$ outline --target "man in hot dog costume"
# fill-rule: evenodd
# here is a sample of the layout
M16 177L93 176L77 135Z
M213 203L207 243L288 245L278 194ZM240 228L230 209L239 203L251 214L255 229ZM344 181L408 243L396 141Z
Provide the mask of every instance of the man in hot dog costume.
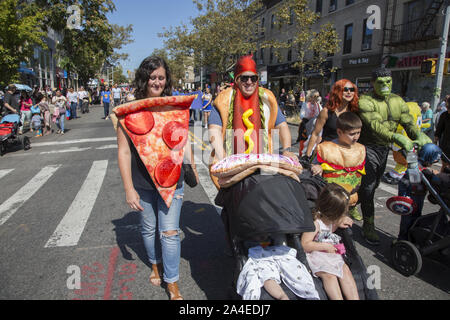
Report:
M424 145L431 142L430 138L421 132L417 127L413 117L409 114L409 109L404 100L399 96L391 93L392 87L392 76L390 70L382 68L374 70L372 77L372 84L375 91L368 95L361 96L359 102L359 115L363 123L362 133L359 142L366 147L366 175L363 176L361 187L358 192L361 209L363 216L363 236L368 243L374 245L379 245L380 241L375 229L374 216L375 211L374 200L375 190L379 186L381 178L386 168L387 160L391 144L395 143L403 149L407 151L412 151L415 142L420 148ZM399 124L404 128L407 136L397 133L397 129Z
M291 135L285 119L278 107L277 100L271 91L259 86L256 64L251 55L240 57L235 68L235 85L223 91L215 99L209 120L209 128L210 140L214 150L211 163L219 161L228 156L235 154L265 154L274 152L272 139L279 134L283 155L296 158L291 151ZM213 181L218 188L217 179L212 176Z

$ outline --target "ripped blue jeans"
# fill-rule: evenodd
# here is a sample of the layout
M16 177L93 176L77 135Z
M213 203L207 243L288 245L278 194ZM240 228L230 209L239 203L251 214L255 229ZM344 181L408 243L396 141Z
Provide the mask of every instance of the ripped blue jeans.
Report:
M141 232L144 244L150 263L154 264L163 263L164 269L164 281L167 283L172 283L179 280L179 270L181 249L180 232L179 224L184 192L184 183L183 186L175 191L174 197L170 208L167 208L166 204L157 191L151 191L139 189L136 190L140 196L140 203L144 210L140 212ZM173 236L168 236L163 233L176 230L177 234Z

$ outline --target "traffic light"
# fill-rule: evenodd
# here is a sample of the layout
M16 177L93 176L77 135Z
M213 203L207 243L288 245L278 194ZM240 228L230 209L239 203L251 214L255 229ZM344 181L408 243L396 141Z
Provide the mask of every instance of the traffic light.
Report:
M421 67L421 73L431 75L436 73L436 67L437 59L435 58L430 58L432 59L427 59L422 62Z
M431 75L435 75L436 73L438 59L436 58L431 58L423 61L421 65L421 73L424 74ZM450 73L450 59L446 58L445 60L444 69L444 75L449 75Z

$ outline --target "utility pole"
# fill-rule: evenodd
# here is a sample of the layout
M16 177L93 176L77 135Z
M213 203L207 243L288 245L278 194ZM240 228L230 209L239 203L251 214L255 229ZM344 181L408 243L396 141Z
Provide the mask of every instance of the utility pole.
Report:
M435 113L437 106L440 101L442 86L444 69L446 53L447 49L447 41L449 33L450 19L450 6L446 0L446 8L444 8L445 20L441 42L441 46L440 50L439 59L437 63L435 90L433 97L432 106L433 113Z

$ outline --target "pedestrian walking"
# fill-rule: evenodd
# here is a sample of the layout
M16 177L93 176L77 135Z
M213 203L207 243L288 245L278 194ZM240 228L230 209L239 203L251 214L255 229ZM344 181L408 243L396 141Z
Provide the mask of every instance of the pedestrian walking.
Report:
M112 93L114 101L114 106L116 106L120 105L121 101L121 96L122 92L121 88L118 88L117 84L114 84L112 89Z
M435 143L439 145L445 155L450 159L450 95L447 95L446 100L446 104L447 112L441 114L439 121L437 125L434 139ZM442 157L442 162L443 164L442 169L443 173L446 167L450 167L450 163L446 161L445 157Z
M26 91L22 91L20 98L20 102L21 120L21 124L19 128L19 134L22 134L25 121L28 121L30 126L30 131L33 132L33 130L31 124L31 119L32 113L31 115L32 100L30 96Z
M81 86L78 92L78 97L79 109L80 109L82 114L90 112L89 111L89 94L85 89L83 86Z
M15 85L11 84L12 85L9 85L6 92L4 96L4 104L6 115L9 114L19 114L20 112L20 95L18 91L17 90Z
M55 106L54 115L54 119L58 129L57 133L60 134L64 135L65 129L65 123L66 107L68 103L67 99L62 94L61 90L58 89L55 96L52 101L52 102Z
M152 267L150 278L150 284L160 286L163 278L167 285L171 300L183 300L178 287L181 244L179 222L184 193L184 175L183 171L177 184L172 203L169 209L157 189L146 168L142 162L136 149L121 126L117 127L118 152L118 162L125 190L127 203L133 210L137 210L140 215L142 237L147 254ZM170 70L165 60L159 57L152 56L145 59L137 70L135 79L136 89L135 96L137 100L146 98L168 96L172 95L172 83ZM195 167L192 161L192 152L185 151L185 155L195 171ZM184 149L190 151L191 146L189 140Z
M108 86L106 86L105 90L101 92L101 103L103 104L104 108L104 117L101 119L108 120L109 118L109 114L111 99L111 92Z
M299 124L297 142L302 141L300 150L300 154L302 154L304 141L308 140L314 126L314 122L309 121L315 121L322 109L322 107L319 102L320 95L318 91L314 89L311 90L307 91L306 98L306 102L303 103L301 107L300 114L301 123Z
M71 114L69 120L79 118L77 115L77 107L79 103L78 94L77 92L74 92L74 88L72 87L70 87L68 92L67 95L67 99L70 105L70 112Z
M320 111L316 122L314 126L308 143L305 143L306 149L305 155L311 158L315 146L322 141L332 141L338 138L336 125L337 123L337 118L342 114L349 111L354 112L358 112L358 103L359 99L356 85L347 79L343 79L338 81L333 85L328 102L324 109ZM319 93L315 93L316 97Z

